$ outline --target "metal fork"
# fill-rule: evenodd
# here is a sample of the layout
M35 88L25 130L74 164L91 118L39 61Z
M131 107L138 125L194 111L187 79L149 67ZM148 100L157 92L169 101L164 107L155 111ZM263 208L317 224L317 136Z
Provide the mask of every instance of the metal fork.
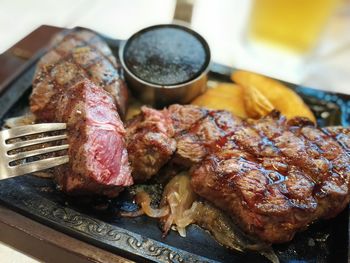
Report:
M38 124L15 127L7 130L0 131L0 178L4 178L21 175L38 171L54 167L68 162L69 159L67 155L47 158L18 164L14 161L22 160L31 157L68 149L68 144L64 144L56 146L43 147L43 148L25 151L24 147L28 147L45 143L49 143L66 139L67 135L65 134L41 137L39 138L31 139L21 138L25 140L13 142L10 140L32 135L62 130L66 129L66 123L46 123L44 124ZM14 151L19 149L24 150L20 152Z

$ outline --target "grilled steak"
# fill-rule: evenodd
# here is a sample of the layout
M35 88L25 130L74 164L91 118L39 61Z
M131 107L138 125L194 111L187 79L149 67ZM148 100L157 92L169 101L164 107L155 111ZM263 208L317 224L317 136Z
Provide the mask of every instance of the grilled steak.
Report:
M123 186L128 186L133 183L128 162L128 157L123 138L125 131L114 104L108 93L88 80L77 83L77 84L71 87L57 97L54 121L67 123L68 141L70 146L68 152L70 159L69 164L55 167L55 178L62 190L72 194L99 194L113 197L117 195Z
M207 156L204 161L193 168L192 175L192 184L195 192L213 203L230 214L235 221L246 231L262 239L272 243L286 242L292 239L296 231L304 228L316 219L334 217L347 205L350 197L349 193L350 159L337 137L350 139L346 133L329 134L331 129L318 129L303 119L296 119L288 122L278 114L274 113L258 121L246 121L237 123L237 128L217 144L212 153Z
M141 113L133 119L127 123L126 128L127 141L129 157L133 170L133 176L138 182L146 181L159 172L159 171L166 163L171 171L176 170L181 170L190 168L194 164L200 162L210 151L210 145L218 140L229 132L235 118L229 113L225 111L213 111L191 105L179 105L175 104L161 111L143 107Z
M31 110L39 121L58 122L66 122L68 126L68 135L70 163L56 168L55 177L59 185L65 192L73 194L100 194L112 197L117 195L123 186L127 186L133 183L124 138L125 130L117 112L125 114L127 94L126 88L116 61L107 45L97 36L88 30L72 30L60 34L54 39L52 49L39 61L33 82L33 90L30 100Z
M169 106L168 111L169 112L174 130L174 134L178 136L188 131L192 126L196 124L202 119L207 116L209 111L206 109L191 105L183 105L176 104Z
M158 172L161 167L167 162L173 154L176 148L175 140L173 139L174 131L171 118L167 109L159 111L145 107L141 107L141 114L127 124L127 148L132 169L132 174L135 181L143 182L149 179Z
M40 121L51 121L55 111L55 106L50 102L62 91L85 79L89 79L98 86L106 90L113 98L121 117L123 117L126 111L126 104L128 95L125 83L122 76L120 67L108 46L102 40L102 39L92 32L87 30L76 30L65 31L57 35L52 42L52 48L42 57L38 63L33 82L33 91L30 100L30 106L31 110Z
M317 128L306 119L298 118L288 121L275 112L266 117L256 121L249 120L245 121L233 116L225 111L213 111L189 105L173 105L161 111L150 110L150 118L155 119L153 115L167 113L166 122L161 117L157 119L157 126L165 126L164 130L173 130L173 133L167 133L167 138L176 140L176 150L172 157L163 158L162 165L172 165L172 167L191 168L192 185L196 193L225 211L247 232L273 244L291 240L295 233L319 218L330 218L342 211L349 201L350 151L350 130L342 127ZM151 173L156 174L160 165L153 165L153 161L139 165L138 171L154 168ZM138 145L143 145L143 152L147 152L148 144L134 144L132 154L137 151ZM133 122L132 128L135 132L135 126L142 125L138 116ZM169 163L165 163L170 158Z
M194 108L201 111L202 117L200 118L187 129L176 135L177 149L173 162L186 168L189 168L193 165L201 161L211 150L211 146L214 142L218 141L232 131L235 118L229 112L223 111L206 110L199 108ZM237 123L241 120L237 118ZM188 108L194 106L187 106Z

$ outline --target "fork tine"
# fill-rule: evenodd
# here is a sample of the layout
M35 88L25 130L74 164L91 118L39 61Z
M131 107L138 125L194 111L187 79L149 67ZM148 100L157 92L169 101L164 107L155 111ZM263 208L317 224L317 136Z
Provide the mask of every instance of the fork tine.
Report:
M59 130L63 130L66 129L66 123L44 123L42 124L38 124L21 126L12 128L13 129L4 130L3 133L5 137L5 140L24 136L34 134Z
M9 151L11 150L25 147L39 144L61 140L67 139L67 135L65 134L61 135L51 136L46 137L38 138L37 139L21 141L6 145L7 151Z
M55 146L42 148L30 151L22 152L11 155L8 155L8 158L10 162L26 158L43 154L58 151L68 149L68 144L64 144L64 145Z
M55 157L44 159L37 161L32 162L23 164L17 166L13 166L10 168L16 171L16 175L21 175L50 168L69 162L69 158L66 154L65 156Z

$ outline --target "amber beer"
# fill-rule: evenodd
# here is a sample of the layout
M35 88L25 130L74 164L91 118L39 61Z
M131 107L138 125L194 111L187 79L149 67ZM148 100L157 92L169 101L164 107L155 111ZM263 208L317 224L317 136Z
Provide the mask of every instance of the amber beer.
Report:
M253 0L251 14L251 18L249 28L249 35L252 40L280 46L299 52L305 52L310 50L316 43L328 19L333 12L340 0Z

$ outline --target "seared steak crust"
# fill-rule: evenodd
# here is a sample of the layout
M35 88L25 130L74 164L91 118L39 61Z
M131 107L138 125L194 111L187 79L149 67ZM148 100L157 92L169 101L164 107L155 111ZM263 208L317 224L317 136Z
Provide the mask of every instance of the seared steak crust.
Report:
M66 122L67 126L69 149L67 154L71 157L69 163L55 168L55 178L59 186L66 192L72 194L99 194L113 197L117 195L123 186L128 186L133 183L128 162L128 157L123 138L125 131L114 104L108 93L88 80L77 83L66 90L57 97L55 114L52 120L59 122Z
M188 131L191 127L197 123L202 119L208 115L208 111L207 109L196 106L190 105L186 105L172 104L174 105L169 106L168 110L170 117L171 118L174 131L174 134L179 135Z
M348 155L336 137L347 137L343 131L342 136L332 136L323 129L319 129L302 119L296 119L288 122L277 114L274 113L257 121L241 121L233 131L213 147L212 153L207 156L203 162L194 167L192 174L192 182L195 192L213 203L230 214L246 231L272 243L286 242L292 239L296 231L302 229L315 220L321 218L327 218L335 216L348 204L350 196L349 192L350 160Z
M141 114L127 124L127 147L129 155L129 159L132 167L132 174L135 181L143 182L149 179L158 172L161 167L166 163L167 163L175 151L176 147L176 141L173 139L174 131L171 118L167 109L160 111L145 107L141 107Z
M223 111L213 111L196 108L201 111L204 115L188 128L175 135L175 137L177 144L177 150L173 162L188 168L202 160L207 154L211 152L211 146L229 133L233 131L235 125L241 121L241 120L232 116L229 112Z
M192 165L200 161L209 151L210 145L224 135L233 117L228 112L220 111L210 111L206 109L190 105L179 105L175 104L170 106L168 109L156 110L146 107L142 107L140 114L126 124L127 137L127 147L131 164L133 170L132 174L136 181L141 182L146 181L159 172L160 169L166 164L171 165L171 170L178 169L187 169Z
M72 194L101 194L111 197L116 196L123 186L127 186L133 183L130 170L124 139L125 130L117 112L124 115L126 107L127 92L118 64L107 45L95 34L86 30L68 30L60 34L53 40L52 47L41 59L38 64L33 82L33 90L30 99L30 106L31 110L39 121L57 122L66 122L68 129L68 142L70 146L68 153L70 160L68 164L56 168L55 179L63 191Z
M88 79L98 86L106 90L113 98L119 112L120 116L124 116L126 109L126 104L128 95L125 83L123 79L120 65L112 54L110 49L102 39L93 32L86 30L68 30L58 34L52 42L52 47L40 60L37 66L33 83L33 90L30 101L30 106L31 110L40 121L51 121L55 111L55 106L50 102L56 99L60 92L74 85L80 81Z
M271 243L279 243L291 240L296 232L304 228L317 219L333 217L343 210L350 198L349 190L350 164L349 154L350 150L350 130L342 127L317 128L306 119L298 118L288 121L277 112L273 112L268 116L259 120L242 120L225 111L213 111L189 105L173 105L161 111L149 110L151 116L168 116L157 119L157 125L163 127L162 130L173 131L165 133L167 140L176 140L176 151L173 150L173 146L161 163L154 165L150 162L145 162L136 168L140 171L153 168L152 172L148 174L147 178L158 172L161 165L169 166L173 169L191 169L193 189L196 193L227 212L245 231ZM141 117L137 117L127 129L127 134L145 121L145 111ZM149 145L140 142L132 146L132 156L142 144L144 154ZM156 158L171 147L163 143L159 148L151 147L151 149L160 151ZM141 137L147 132L142 129Z

